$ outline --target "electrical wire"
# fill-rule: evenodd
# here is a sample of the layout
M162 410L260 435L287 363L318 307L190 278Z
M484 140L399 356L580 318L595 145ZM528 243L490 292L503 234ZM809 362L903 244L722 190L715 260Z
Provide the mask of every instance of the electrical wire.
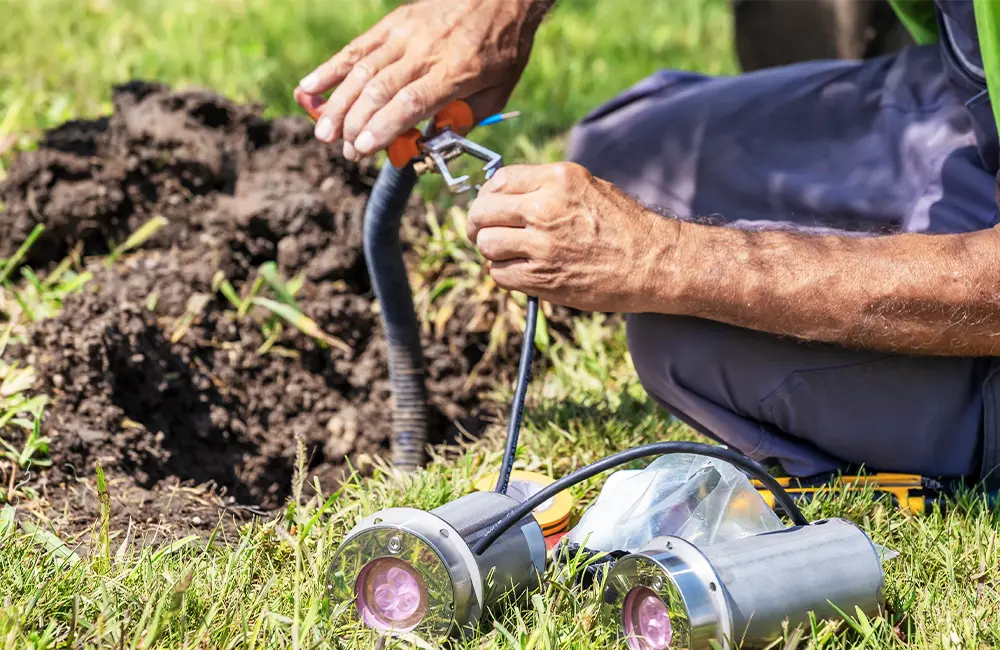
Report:
M476 545L473 550L476 555L481 555L506 531L540 505L560 492L600 473L638 459L650 456L683 453L701 455L725 461L748 473L762 482L774 496L776 503L780 505L796 525L809 525L808 520L804 517L792 498L762 466L739 452L723 447L703 443L671 441L649 444L623 451L579 469L554 482L509 511Z
M481 127L493 125L504 121L518 117L520 115L520 111L511 111L513 112L502 113L498 113L490 116L481 121L477 126Z
M506 495L515 459L527 389L530 379L539 304L538 297L528 296L527 301L525 329L521 350L518 370L505 442L503 459L494 492ZM486 179L489 180L501 167L503 163L499 163L487 172ZM492 117L506 118L506 114ZM511 113L515 118L518 113Z
M495 491L506 495L515 459L523 413L524 403L527 389L530 379L534 348L534 343L539 305L538 298L533 296L529 296L527 302L526 322L520 357L517 377L509 421L503 458Z

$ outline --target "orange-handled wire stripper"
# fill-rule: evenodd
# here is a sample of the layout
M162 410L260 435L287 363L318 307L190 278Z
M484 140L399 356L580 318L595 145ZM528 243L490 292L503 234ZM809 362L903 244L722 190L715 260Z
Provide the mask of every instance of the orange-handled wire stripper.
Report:
M390 163L397 168L401 168L413 161L415 170L418 174L435 169L442 175L450 191L460 193L469 189L469 175L454 177L448 167L448 162L464 154L468 154L485 162L483 170L488 178L501 164L501 155L464 137L476 126L473 110L465 101L457 100L447 105L433 116L425 132L415 128L409 130L395 139L386 150ZM490 117L479 124L492 124L517 114L505 114ZM307 113L315 120L319 118L319 106L306 107Z

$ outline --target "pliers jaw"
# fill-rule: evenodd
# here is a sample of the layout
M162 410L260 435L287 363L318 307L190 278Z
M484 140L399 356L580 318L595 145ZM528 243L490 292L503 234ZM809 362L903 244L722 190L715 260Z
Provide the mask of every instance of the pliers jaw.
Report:
M470 190L470 175L465 175L458 177L453 176L448 166L448 162L467 154L485 162L483 169L488 179L503 164L501 155L450 130L446 130L421 141L420 146L423 157L414 164L417 173L423 173L434 168L442 175L450 191L456 194Z

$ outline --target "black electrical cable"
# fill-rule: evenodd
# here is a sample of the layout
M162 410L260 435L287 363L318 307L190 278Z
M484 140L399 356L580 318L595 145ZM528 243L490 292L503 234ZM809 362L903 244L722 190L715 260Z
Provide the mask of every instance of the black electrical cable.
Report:
M506 495L515 459L523 413L524 403L528 384L530 380L535 334L539 306L538 297L529 296L527 303L526 323L513 399L507 433L503 458L495 491Z
M748 473L762 482L774 496L776 503L780 505L796 525L809 525L808 520L804 517L792 498L764 468L751 459L736 451L722 447L703 443L671 441L649 444L623 451L579 469L554 482L509 511L474 547L474 553L479 556L506 531L540 505L560 492L602 472L647 456L685 453L706 456L725 461Z
M506 495L515 459L527 389L530 380L534 349L534 343L539 305L538 297L528 296L527 303L525 331L521 349L518 369L501 466L494 492ZM497 163L487 172L486 179L489 180L501 167L503 163Z

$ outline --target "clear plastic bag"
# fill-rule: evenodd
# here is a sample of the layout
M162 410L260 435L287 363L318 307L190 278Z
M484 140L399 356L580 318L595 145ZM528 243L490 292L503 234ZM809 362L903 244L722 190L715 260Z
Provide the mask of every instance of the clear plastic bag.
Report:
M587 510L579 523L568 534L567 541L595 551L637 551L655 537L666 535L679 536L700 547L784 528L782 522L740 470L724 461L697 455L673 454L660 457L643 470L622 470L609 476L596 502Z

